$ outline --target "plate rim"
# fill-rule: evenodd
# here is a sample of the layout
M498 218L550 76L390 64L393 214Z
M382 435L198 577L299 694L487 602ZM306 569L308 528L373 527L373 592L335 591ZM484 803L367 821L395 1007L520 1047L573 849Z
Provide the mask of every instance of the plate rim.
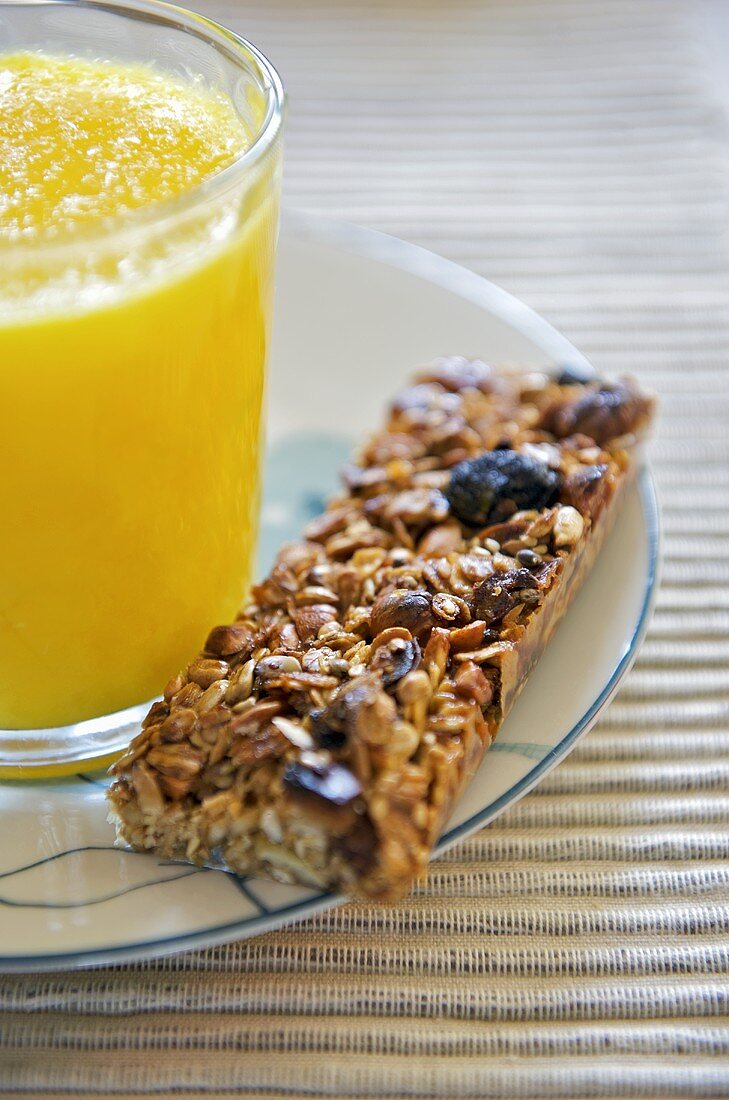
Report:
M497 285L462 266L424 248L385 233L308 212L287 209L282 212L283 235L330 246L404 270L490 312L545 349L556 360L562 358L594 374L592 364L572 343L534 310ZM586 711L552 749L503 794L443 835L434 850L433 859L495 818L503 809L522 798L566 755L580 737L587 733L614 695L634 661L649 624L657 592L660 557L660 524L655 486L648 466L642 465L636 481L646 533L648 558L642 605L631 636L610 677ZM0 956L0 973L22 973L94 967L139 961L230 942L243 933L246 938L279 928L294 916L300 920L348 900L343 895L323 893L277 910L210 928L139 943L44 955Z
M528 305L498 285L473 271L426 248L382 231L298 209L284 208L281 217L281 227L284 233L303 240L342 249L396 268L437 286L494 314L525 336L539 342L556 361L561 357L595 377L596 373L589 359L549 322Z

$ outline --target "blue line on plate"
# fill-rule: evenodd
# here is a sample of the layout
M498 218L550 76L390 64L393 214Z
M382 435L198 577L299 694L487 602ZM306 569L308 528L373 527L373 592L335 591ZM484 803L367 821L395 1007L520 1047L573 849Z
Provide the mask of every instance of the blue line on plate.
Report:
M246 878L228 872L228 876L239 891L256 907L257 911L263 915L269 915L271 911L268 907L253 894L248 887Z
M88 845L60 851L51 855L14 869L0 872L0 880L11 877L58 860L66 856L88 852L113 852L120 855L148 858L150 853L136 851L126 848L120 848L115 845ZM157 866L169 866L178 861L181 866L190 866L182 861L162 860L157 860ZM195 868L199 871L208 870L205 868Z
M489 753L497 752L512 753L521 755L530 759L542 760L551 750L551 747L529 742L499 742L497 741L490 746Z
M0 904L9 907L25 909L46 909L59 910L82 908L102 903L148 887L176 881L198 873L198 868L193 868L178 875L137 884L101 897L81 901L59 902L37 902L16 900L0 896Z
M112 851L119 852L124 850L115 847L114 845L88 845L80 847L62 851L56 853L15 869L2 872L0 872L0 879L7 878L57 860L67 855L76 854L89 851ZM127 852L129 854L138 855L142 853Z

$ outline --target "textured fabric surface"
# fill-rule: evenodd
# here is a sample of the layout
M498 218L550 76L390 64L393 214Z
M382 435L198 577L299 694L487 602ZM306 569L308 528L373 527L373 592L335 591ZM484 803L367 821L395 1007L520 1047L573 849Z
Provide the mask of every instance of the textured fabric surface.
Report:
M51 1095L170 1094L366 1097L668 1097L729 1095L729 788L729 131L696 9L681 0L336 0L197 1L200 7L253 37L280 67L289 87L288 202L371 225L429 246L501 283L554 321L605 373L629 370L662 396L662 417L652 456L662 503L664 543L663 579L653 626L634 670L600 724L538 788L483 832L460 844L434 866L428 883L391 910L352 904L254 940L134 966L0 979L0 1089Z

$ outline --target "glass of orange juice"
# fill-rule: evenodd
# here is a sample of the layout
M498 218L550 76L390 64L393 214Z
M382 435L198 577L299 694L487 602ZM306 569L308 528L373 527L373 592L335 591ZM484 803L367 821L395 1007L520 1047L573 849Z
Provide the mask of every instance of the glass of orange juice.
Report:
M153 0L15 0L0 4L0 671L0 775L31 776L82 769L110 758L121 748L164 683L200 649L211 626L232 619L245 593L257 534L262 413L280 184L283 93L278 75L254 46L205 18Z

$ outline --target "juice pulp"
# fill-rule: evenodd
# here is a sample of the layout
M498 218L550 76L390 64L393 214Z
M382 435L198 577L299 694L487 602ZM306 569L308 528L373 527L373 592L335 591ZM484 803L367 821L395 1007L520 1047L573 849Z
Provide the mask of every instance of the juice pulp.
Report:
M181 225L171 222L149 242L154 205L173 199L224 168L251 143L256 126L244 123L225 96L142 66L27 54L0 57L0 728L23 729L69 724L143 702L159 692L167 679L199 649L211 625L231 619L244 595L256 533L259 483L260 424L277 212L277 161L272 158L253 200L233 194ZM125 213L132 226L136 207L145 207L144 219L116 255L107 251L103 233L108 217ZM3 263L30 247L34 259L23 268Z

